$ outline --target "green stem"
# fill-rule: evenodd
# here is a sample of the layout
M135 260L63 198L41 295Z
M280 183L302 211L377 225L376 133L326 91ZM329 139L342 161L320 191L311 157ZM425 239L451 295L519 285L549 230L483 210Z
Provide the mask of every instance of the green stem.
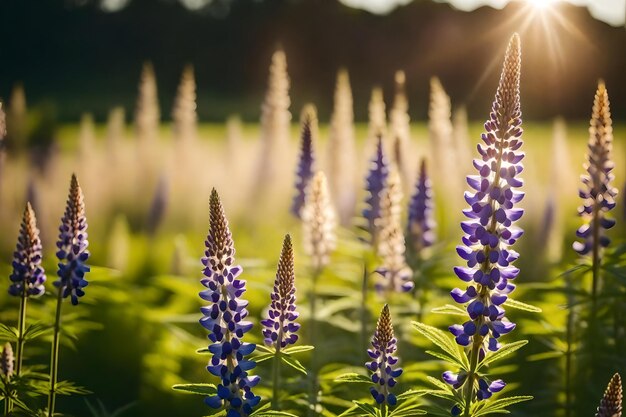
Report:
M380 404L380 408L381 414L382 417L387 417L388 415L388 408L386 403L384 402Z
M360 352L366 352L367 347L368 343L368 311L367 307L368 285L368 280L369 270L368 272L367 258L364 262L363 271L363 276L361 294L360 318L361 324L361 347Z
M276 351L273 362L273 383L272 406L272 410L280 411L279 396L280 374L280 367L281 357L280 344L277 344Z
M569 305L567 318L566 333L566 348L565 381L565 393L566 397L565 412L565 417L571 417L572 401L571 387L572 373L572 350L574 325L573 296L573 290L571 276L566 276L566 283L568 290L568 305Z
M312 283L309 296L309 314L310 344L315 346L316 330L316 320L315 316L317 300L316 293L316 285L322 270L321 268L316 268L312 275ZM310 404L308 412L309 416L316 416L317 400L317 360L316 349L313 349L311 353L311 371Z
M483 337L478 335L477 334L474 338L473 346L471 351L470 362L470 367L465 384L465 392L464 399L465 404L463 417L469 417L471 416L470 412L472 400L474 395L474 385L476 377L476 372L478 364L479 351L482 345Z
M56 312L54 329L54 333L51 356L50 375L50 388L48 400L48 417L53 417L54 413L56 396L56 388L58 372L58 361L59 357L60 335L61 311L63 298L62 296L64 287L60 287L58 291Z
M592 260L592 304L591 321L594 325L597 313L597 295L600 277L600 245L599 241L600 235L599 212L598 203L594 204L593 218L592 223L593 223L593 227L592 231L593 235Z
M20 377L22 373L23 356L25 340L24 334L25 334L27 300L27 286L24 285L20 301L20 307L18 321L18 335L15 362L16 366L15 371L16 376ZM9 410L6 414L13 410L13 402L10 397L5 400L5 408Z

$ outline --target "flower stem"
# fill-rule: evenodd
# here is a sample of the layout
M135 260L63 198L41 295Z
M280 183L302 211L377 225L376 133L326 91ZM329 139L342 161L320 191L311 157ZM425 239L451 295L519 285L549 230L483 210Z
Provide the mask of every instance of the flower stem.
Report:
M315 317L317 300L316 293L316 285L322 270L321 268L316 268L313 272L310 292L309 297L309 324L311 345L315 345L316 331L316 321ZM308 416L316 416L317 400L317 371L318 373L317 364L317 360L316 349L313 349L311 353L311 381L309 405L309 409Z
M471 417L470 411L472 400L474 396L474 385L478 363L479 352L482 344L483 338L482 336L476 335L474 338L472 349L470 355L470 367L465 384L465 404L463 417Z
M26 317L27 299L27 287L24 286L21 296L18 323L18 333L17 346L15 360L16 367L15 369L15 373L17 377L21 376L22 370L23 356L25 340L24 340ZM13 402L10 397L6 399L5 408L8 409L7 413L13 410Z
M272 409L280 412L279 397L280 375L280 367L281 357L280 344L278 344L276 348L276 352L273 361L273 382L272 405Z
M368 280L369 270L366 257L364 263L363 270L363 274L361 294L360 319L361 323L361 347L360 352L365 352L367 348L368 342L367 340L368 338L367 328L368 320L367 297L368 293Z
M63 298L62 296L64 288L62 285L58 291L56 313L55 320L53 341L51 354L50 375L50 388L48 400L48 417L53 417L54 413L56 396L56 388L58 372L58 361L59 357L60 335L61 311Z
M572 399L571 387L572 371L572 355L574 316L573 303L574 305L572 280L569 274L566 278L566 284L568 291L568 305L569 305L567 317L566 332L566 348L565 381L565 417L571 417Z
M594 203L593 219L592 221L593 227L592 231L593 235L592 260L592 304L591 321L594 325L597 313L597 294L600 277L600 244L599 240L600 236L599 211L599 203Z

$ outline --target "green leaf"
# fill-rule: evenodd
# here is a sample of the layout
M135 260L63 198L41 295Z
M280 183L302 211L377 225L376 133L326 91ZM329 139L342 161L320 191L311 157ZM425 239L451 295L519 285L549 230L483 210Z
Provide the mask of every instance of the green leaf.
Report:
M52 331L52 327L45 325L41 323L36 323L28 326L24 333L24 341L32 340L40 336Z
M172 389L190 394L194 394L206 396L211 396L216 395L217 391L217 387L213 384L203 383L193 383L191 384L177 384L171 387Z
M275 353L275 349L273 348L271 348L262 344L257 344L256 347L256 351L263 351L267 353Z
M541 313L542 309L538 307L527 304L510 298L508 298L504 303L505 306L524 311L536 313Z
M295 346L289 347L281 351L283 352L290 355L292 354L299 353L312 350L314 349L314 346L306 345L303 345L299 346Z
M415 404L402 408L397 408L390 413L388 417L409 417L419 415L424 415L428 413L424 410L418 409L419 405Z
M369 415L373 417L378 417L379 415L378 410L373 407L372 405L362 402L358 401L354 401L354 404L360 409L365 412Z
M467 312L463 309L457 306L449 304L446 304L445 306L432 309L431 312L441 314L458 315L463 316L467 316Z
M457 365L466 370L464 363L460 361L456 358L449 355L445 353L428 350L424 353L426 353L432 356L450 363L453 363Z
M297 417L299 416L286 412L282 411L268 410L267 411L263 410L263 411L256 412L252 414L251 415L251 416L262 417L279 417L283 416L290 417Z
M68 395L66 396L75 395L82 395L91 394L91 392L84 388L76 385L70 381L59 381L56 385L56 393L59 395Z
M196 350L196 353L201 354L209 354L211 353L208 348L209 347L204 347L206 348L201 348Z
M528 340L522 340L504 345L496 352L487 355L487 357L479 364L477 370L484 366L486 366L509 355L516 351L528 343Z
M473 417L478 417L484 415L491 414L495 414L508 413L506 407L522 402L531 400L534 398L531 396L513 396L515 397L510 397L498 399L494 401L489 402L485 407L473 413Z
M296 359L286 354L281 354L280 356L283 362L305 375L307 374L306 368Z
M11 342L15 342L17 341L18 331L16 328L8 326L4 324L0 323L0 339L5 340Z
M469 369L469 364L466 355L460 353L458 346L452 338L446 333L434 327L414 321L411 325L433 343L440 348L451 357L456 358L456 362L463 364L463 369Z
M372 384L372 380L369 377L355 373L347 373L339 376L335 378L335 382L359 383L363 383Z
M276 353L274 352L272 353L267 353L255 355L253 356L253 360L257 362L258 363L260 363L270 359L276 356Z

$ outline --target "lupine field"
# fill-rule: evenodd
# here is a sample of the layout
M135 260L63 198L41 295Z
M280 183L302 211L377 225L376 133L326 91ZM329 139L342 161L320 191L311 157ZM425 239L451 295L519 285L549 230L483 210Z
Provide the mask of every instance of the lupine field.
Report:
M258 123L234 116L222 123L205 123L197 116L197 81L203 77L191 64L184 66L172 110L159 104L158 67L146 61L139 75L135 109L112 108L106 120L95 120L87 111L79 122L65 123L45 147L30 147L28 137L45 135L46 123L27 107L28 84L16 84L0 105L0 271L5 287L0 293L0 408L5 416L151 417L342 416L405 417L424 415L475 417L493 415L576 417L621 417L623 377L626 373L626 126L615 114L625 115L626 102L611 102L613 85L600 79L594 88L577 92L587 104L588 121L524 119L525 37L512 32L493 53L497 83L480 83L476 94L493 99L480 120L469 120L466 107L452 101L443 82L433 75L427 97L410 97L405 86L413 81L401 70L390 70L394 91L372 88L369 103L354 100L351 78L359 68L337 68L331 117L319 119L315 103L293 108L288 48L277 47L260 70L267 81ZM428 120L410 120L411 102L428 101ZM355 108L367 108L367 121L355 118Z

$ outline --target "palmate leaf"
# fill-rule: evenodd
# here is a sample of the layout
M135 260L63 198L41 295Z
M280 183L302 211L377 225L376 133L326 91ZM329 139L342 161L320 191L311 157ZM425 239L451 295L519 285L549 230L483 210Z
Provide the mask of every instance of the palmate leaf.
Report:
M56 387L56 391L58 395L65 395L69 396L74 395L83 395L90 394L92 392L82 387L78 386L74 383L70 381L58 381Z
M510 413L506 408L512 405L522 402L531 400L534 398L531 396L515 396L513 397L500 398L493 401L489 401L485 403L477 403L481 407L475 410L472 414L473 417L478 417L484 415L493 414L497 414Z
M510 298L508 298L504 303L505 306L524 311L536 313L541 313L542 309L538 307L527 304Z
M347 373L339 376L335 378L335 382L344 383L342 382L349 383L362 383L371 384L373 383L371 379L367 376L355 373Z
M0 340L2 340L10 342L16 342L17 340L18 332L16 328L8 326L4 324L0 323Z
M445 353L427 350L428 351L424 352L432 356L450 363L453 363L465 370L467 370L464 363L460 361L456 358L449 355Z
M511 354L519 349L528 343L527 339L515 342L504 345L497 351L493 353L487 355L479 364L477 369L479 369L505 357Z
M271 405L270 403L266 403L255 410L250 416L261 417L297 417L299 416L283 411L270 410Z
M441 314L456 315L463 316L467 316L467 312L463 309L457 306L449 304L446 304L445 306L432 309L431 312Z
M380 414L379 410L375 408L371 405L367 403L359 401L354 401L355 406L362 411L366 413L365 415L371 416L374 417L378 417L381 415ZM359 414L362 415L364 414Z
M307 372L305 367L296 359L292 357L287 354L282 354L281 352L280 357L282 361L282 362L302 373L307 376Z
M26 329L24 333L24 340L27 341L35 339L38 337L52 332L52 326L47 325L40 323L36 323L29 325Z
M424 410L418 409L419 405L417 404L412 404L402 408L399 407L395 408L389 415L389 417L407 417L419 415L424 415L428 413Z
M212 396L216 395L217 391L217 387L213 384L205 383L193 383L189 384L177 384L172 386L172 389L186 393L207 396Z
M314 346L306 345L299 345L301 346L296 346L288 347L281 351L283 352L290 355L292 354L304 352L309 351L314 349Z
M413 321L412 326L424 336L444 351L449 356L457 360L450 362L456 365L461 364L464 369L469 369L469 364L466 355L461 352L453 339L446 333L434 327L421 323Z

